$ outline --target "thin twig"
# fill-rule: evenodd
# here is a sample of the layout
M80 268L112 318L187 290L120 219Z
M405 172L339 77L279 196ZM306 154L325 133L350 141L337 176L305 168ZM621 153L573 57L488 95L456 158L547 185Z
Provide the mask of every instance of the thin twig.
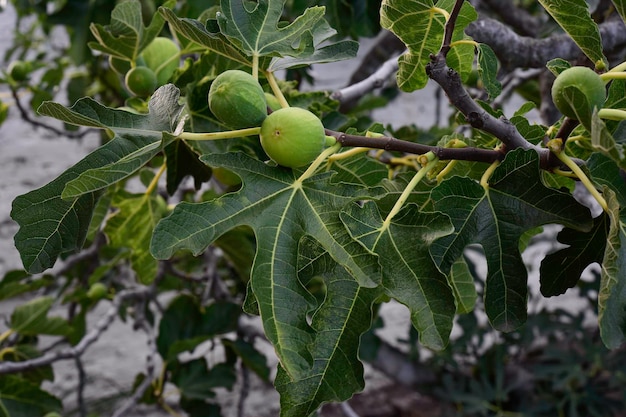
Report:
M249 370L242 362L241 369L241 373L242 381L240 393L237 406L237 417L245 417L245 402L248 397L250 393L250 379Z
M154 379L155 373L155 366L157 354L156 337L154 330L144 317L143 317L137 325L146 333L147 337L148 354L146 358L146 372L145 377L139 386L135 390L133 394L111 417L121 417L136 407L147 390L151 385Z
M47 130L59 136L64 136L70 138L81 138L91 132L96 131L93 129L85 129L81 131L76 132L66 131L61 130L55 127L39 121L33 118L29 113L23 106L20 101L17 90L11 87L11 91L15 104L15 105L19 112L22 119L33 126L37 128L42 128Z
M76 357L75 362L78 374L77 399L77 403L80 417L87 417L87 410L84 397L84 389L86 385L86 374L80 357Z
M60 360L74 359L80 357L92 343L96 342L114 320L118 313L119 309L123 302L129 299L139 297L145 297L150 293L150 289L142 287L120 291L112 301L112 305L109 309L92 330L87 333L75 346L54 352L49 352L39 357L25 361L19 362L6 362L0 363L0 374L15 373L49 365Z
M398 69L398 56L394 56L386 61L371 75L361 81L336 91L331 94L331 98L341 102L345 102L357 99L374 90L383 87L387 81Z

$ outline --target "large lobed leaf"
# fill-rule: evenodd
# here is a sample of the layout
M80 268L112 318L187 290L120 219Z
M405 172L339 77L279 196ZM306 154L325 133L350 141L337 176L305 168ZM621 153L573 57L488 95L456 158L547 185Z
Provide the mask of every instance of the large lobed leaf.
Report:
M465 177L454 177L442 183L434 189L431 195L436 209L448 215L455 226L455 233L436 240L431 247L431 252L437 264L447 273L468 244L480 243L484 250L488 268L485 295L485 308L492 325L498 330L511 331L526 321L527 272L519 251L519 239L525 231L549 223L562 224L577 230L589 230L591 223L589 209L578 203L571 195L546 187L541 180L538 155L534 150L525 151L520 149L509 153L490 178L488 187L484 188L475 181Z
M115 57L134 62L143 49L147 46L158 36L162 29L164 24L163 18L157 14L154 15L149 26L145 27L143 23L141 8L141 3L137 0L132 0L120 3L112 10L110 24L106 26L94 23L90 24L90 30L98 42L90 42L89 46L93 49ZM172 0L168 0L163 6L171 7L176 3Z
M446 20L443 14L437 11L437 7L449 11L454 6L454 1L446 0L438 2L436 6L432 0L383 0L381 6L381 26L389 30L401 39L408 49L399 59L398 85L403 90L409 92L423 88L428 80L425 68L431 54L438 52L442 45ZM464 3L459 15L460 26L455 29L454 37L461 38L464 26L476 18L476 12L468 2ZM465 63L473 61L473 55L462 54L457 57L458 68L466 67Z
M388 295L409 307L413 325L418 330L421 344L433 349L443 349L447 344L456 310L454 295L445 275L440 272L429 254L429 246L435 239L448 235L454 231L449 219L439 213L421 213L415 204L408 205L389 222L382 218L375 203L369 202L362 207L354 203L340 216L353 237L378 256L383 270L383 287Z
M602 62L606 65L608 62L603 53L602 41L598 27L589 12L589 7L586 0L539 0L539 2L554 19L568 34L580 48L587 57L594 63Z
M339 218L339 211L352 200L365 197L370 193L367 188L349 184L330 184L332 173L322 173L301 182L294 171L277 167L271 167L242 153L205 155L200 158L210 166L222 166L233 171L243 179L243 185L239 191L204 203L180 203L170 216L162 220L156 228L152 240L152 254L159 259L167 259L180 249L188 249L198 255L222 234L238 226L247 225L253 229L257 242L257 251L252 271L250 286L257 301L266 334L274 345L282 365L290 376L296 379L308 373L313 365L313 357L309 349L315 333L307 321L307 315L314 302L312 295L304 288L297 275L297 261L299 242L303 236L311 236L362 286L375 287L380 283L380 271L376 257L350 238Z
M161 150L162 131L170 131L177 121L181 106L177 102L179 91L172 84L156 90L149 104L150 111L149 115L139 115L106 107L89 98L83 98L70 108L51 102L44 103L40 108L41 113L71 124L107 129L114 133L113 139L94 151L49 183L38 189L17 197L13 202L11 216L21 226L15 237L15 244L21 256L25 269L31 273L41 272L53 266L60 255L80 249L84 242L92 215L102 189L131 175Z
M287 25L279 25L284 6L286 0L261 0L254 3L243 0L221 0L221 10L216 16L221 32L249 56L298 56L304 54L311 54L314 50L312 29L323 16L325 11L324 7L315 6L306 9L303 14Z
M281 396L281 416L308 416L315 412L321 404L331 401L344 401L364 388L363 367L358 358L360 336L372 326L372 303L382 292L380 288L363 288L318 244L309 238L304 238L301 242L302 253L299 271L300 279L305 280L322 276L325 284L324 302L312 317L311 325L316 335L311 347L314 362L310 371L294 381L280 365L274 384Z

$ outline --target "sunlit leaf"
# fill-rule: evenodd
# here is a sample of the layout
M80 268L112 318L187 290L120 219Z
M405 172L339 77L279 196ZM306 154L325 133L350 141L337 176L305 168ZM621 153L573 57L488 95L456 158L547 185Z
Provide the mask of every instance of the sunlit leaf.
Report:
M599 30L597 25L590 15L589 8L586 0L539 0L539 2L554 19L568 34L580 48L587 57L594 63L601 62L608 64L608 60L603 53L603 48Z
M429 80L425 70L426 65L430 60L430 55L438 52L442 44L446 19L439 9L450 11L455 2L448 0L438 2L436 6L432 0L383 0L381 7L381 26L391 31L402 40L409 50L399 58L399 71L397 77L399 87L404 91L409 92L423 88ZM475 19L476 13L472 6L468 2L464 2L458 20L464 25ZM460 34L455 32L455 36L463 36Z
M148 27L144 27L141 10L141 3L137 0L129 0L131 1L121 2L116 6L111 14L111 20L109 25L105 26L95 23L91 23L90 28L91 32L98 42L90 42L89 45L92 49L123 59L134 62L144 48L161 32L164 22L163 18L157 14L154 15L150 24ZM167 7L172 7L175 2L170 0L163 5Z

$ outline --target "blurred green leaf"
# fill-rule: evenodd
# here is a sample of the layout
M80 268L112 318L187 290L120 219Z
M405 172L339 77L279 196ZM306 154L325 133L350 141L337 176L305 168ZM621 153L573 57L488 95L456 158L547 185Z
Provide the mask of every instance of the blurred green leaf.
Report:
M72 328L66 320L60 317L49 317L47 316L54 302L54 298L50 297L38 297L15 308L11 315L10 328L14 331L23 335L36 335L43 334L50 335L67 336L72 332Z
M3 375L0 379L0 417L23 417L40 416L50 412L62 412L63 406L60 400L27 380L15 375Z

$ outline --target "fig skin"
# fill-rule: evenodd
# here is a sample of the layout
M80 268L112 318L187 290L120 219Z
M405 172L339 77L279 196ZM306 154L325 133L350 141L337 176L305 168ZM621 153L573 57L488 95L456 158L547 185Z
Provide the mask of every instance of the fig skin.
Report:
M231 129L242 129L260 126L267 116L267 103L263 89L256 79L249 73L239 70L227 70L217 76L211 85L208 96L209 108L218 120Z
M272 112L264 121L261 127L260 137L261 145L269 157L278 164L285 167L296 168L308 165L323 151L326 141L324 126L318 117L309 111L301 108L293 107L287 107Z
M146 97L152 94L155 90L157 86L157 78L153 71L147 67L139 66L132 69L126 73L125 80L126 86L131 93L139 97Z
M555 105L560 112L567 117L579 120L584 124L588 123L594 108L602 108L606 98L606 94L605 85L600 76L591 69L587 67L575 66L562 71L557 77L552 87L552 98ZM576 99L577 94L581 100ZM571 103L576 100L578 102Z
M154 71L157 78L157 85L161 86L167 83L175 71L179 66L180 50L179 46L171 39L164 37L156 37L142 52L140 56L147 67Z

